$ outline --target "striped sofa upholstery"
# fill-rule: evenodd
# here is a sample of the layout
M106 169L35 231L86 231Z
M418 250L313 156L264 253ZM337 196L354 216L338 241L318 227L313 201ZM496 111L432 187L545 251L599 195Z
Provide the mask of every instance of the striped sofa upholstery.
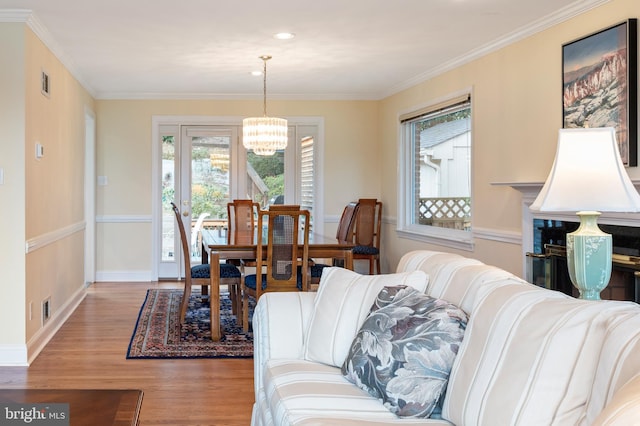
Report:
M640 424L640 376L640 349L640 308L634 302L594 302L579 300L534 286L505 271L459 255L430 251L415 251L406 254L400 261L396 272L423 271L428 275L427 294L444 299L461 307L470 316L465 337L454 363L443 406L442 419L399 419L378 402L342 377L338 367L305 360L305 341L317 293L269 293L260 298L253 317L255 349L254 358L254 377L256 400L253 410L252 425L362 425L426 424L433 425L580 425Z

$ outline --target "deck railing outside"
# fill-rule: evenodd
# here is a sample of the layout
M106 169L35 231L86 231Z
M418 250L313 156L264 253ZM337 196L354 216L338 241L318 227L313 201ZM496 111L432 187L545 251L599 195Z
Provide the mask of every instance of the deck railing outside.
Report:
M435 226L452 229L467 230L471 230L471 202L470 197L435 197L433 198L420 198L418 207L419 219L419 224Z

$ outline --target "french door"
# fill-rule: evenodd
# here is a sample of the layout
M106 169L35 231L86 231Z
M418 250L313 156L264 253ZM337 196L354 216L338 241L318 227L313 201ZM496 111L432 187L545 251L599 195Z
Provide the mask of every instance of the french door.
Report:
M161 256L159 268L159 278L182 277L184 269L179 236L170 202L174 202L179 208L191 250L192 262L199 263L200 249L197 238L199 230L206 226L219 227L226 222L226 205L236 192L233 187L238 182L234 160L238 155L237 149L238 131L236 126L195 126L163 126L160 131L162 142L162 221Z
M158 278L175 278L184 276L184 269L179 234L171 203L178 205L191 249L192 263L200 263L200 245L197 239L199 229L206 227L215 229L226 226L226 206L228 201L236 198L252 199L265 208L274 203L298 204L311 211L313 231L317 232L322 229L322 221L317 222L318 196L318 125L291 125L289 131L289 143L287 149L270 157L259 157L246 152L241 142L241 124L226 125L159 123L156 129L156 142L160 148L154 149L154 155L161 158L154 189L161 194L154 208L160 211L153 216L159 218L154 228L159 230L160 236L154 239L158 247L154 249L154 262L157 266Z

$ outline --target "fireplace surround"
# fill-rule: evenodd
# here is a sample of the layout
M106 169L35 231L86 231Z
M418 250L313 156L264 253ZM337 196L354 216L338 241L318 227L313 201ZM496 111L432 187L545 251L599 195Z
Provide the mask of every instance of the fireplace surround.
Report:
M566 266L565 233L574 231L579 224L573 214L545 212L532 212L529 208L543 186L543 182L513 182L511 183L496 183L492 185L509 186L522 193L522 243L523 275L529 281L548 288L561 291L577 297L578 293L571 283ZM613 268L610 283L600 296L604 299L640 301L640 213L603 213L598 222L603 231L613 234ZM634 185L639 190L640 182L633 181Z

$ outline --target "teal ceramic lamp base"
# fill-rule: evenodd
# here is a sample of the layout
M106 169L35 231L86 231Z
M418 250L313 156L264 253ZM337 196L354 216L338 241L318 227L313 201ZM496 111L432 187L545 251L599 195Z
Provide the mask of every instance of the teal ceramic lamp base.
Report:
M581 299L600 300L600 292L608 285L611 274L612 264L612 236L604 232L598 227L597 222L600 213L592 211L582 211L577 213L580 218L580 226L575 232L567 234L567 259L570 278L574 286L579 290Z

